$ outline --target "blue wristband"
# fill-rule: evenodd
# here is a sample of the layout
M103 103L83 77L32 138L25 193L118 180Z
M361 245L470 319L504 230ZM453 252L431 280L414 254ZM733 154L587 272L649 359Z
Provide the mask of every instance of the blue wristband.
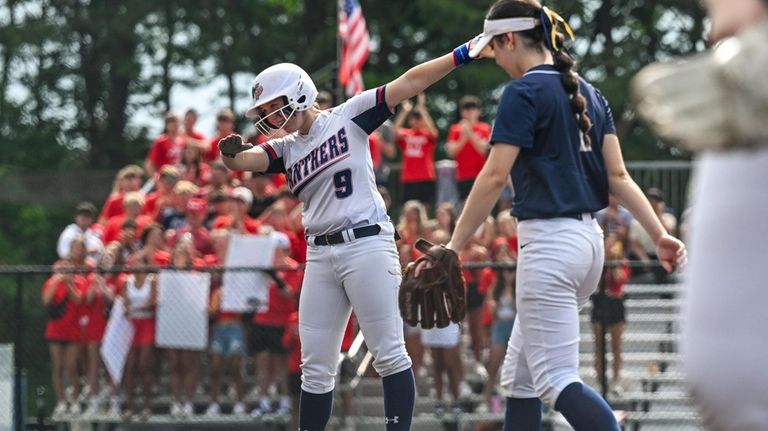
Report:
M459 46L453 50L453 58L455 66L459 66L467 64L474 60L473 58L469 56L469 43L464 43Z

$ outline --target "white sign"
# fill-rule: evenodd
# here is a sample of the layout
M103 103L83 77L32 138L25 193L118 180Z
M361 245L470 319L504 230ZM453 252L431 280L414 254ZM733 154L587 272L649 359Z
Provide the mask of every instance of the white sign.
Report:
M107 370L114 383L118 386L121 381L127 356L131 346L135 330L133 324L126 315L122 298L119 297L115 299L100 350L101 355Z
M157 347L172 348L179 348L193 350L205 350L208 343L208 308L210 289L210 274L185 271L164 270L159 272L158 285L157 324L156 341Z
M222 310L234 312L265 311L268 306L268 291L271 280L269 276L260 271L226 271L223 277ZM274 254L274 242L270 236L241 235L233 234L230 238L225 267L256 267L265 268L273 266Z
M13 345L9 344L2 344L0 347L0 431L9 431L13 429L14 421L14 373L14 358Z

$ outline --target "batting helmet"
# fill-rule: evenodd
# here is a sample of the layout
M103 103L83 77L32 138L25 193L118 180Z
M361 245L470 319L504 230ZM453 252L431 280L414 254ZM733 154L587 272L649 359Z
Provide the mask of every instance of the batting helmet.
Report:
M256 76L253 82L251 93L253 103L246 113L246 118L258 118L257 107L280 97L286 97L288 106L297 111L305 111L313 105L318 94L318 90L309 75L300 67L291 63L281 63L267 68Z

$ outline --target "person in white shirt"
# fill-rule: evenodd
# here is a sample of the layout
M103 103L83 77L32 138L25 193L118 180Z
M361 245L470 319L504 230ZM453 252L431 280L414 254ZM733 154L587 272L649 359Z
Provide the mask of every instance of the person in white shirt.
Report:
M97 262L103 250L103 245L99 234L93 227L97 213L95 206L89 202L81 202L76 208L74 222L66 227L60 235L57 244L57 253L60 258L66 258L69 252L72 241L77 237L82 235L85 240L87 259Z

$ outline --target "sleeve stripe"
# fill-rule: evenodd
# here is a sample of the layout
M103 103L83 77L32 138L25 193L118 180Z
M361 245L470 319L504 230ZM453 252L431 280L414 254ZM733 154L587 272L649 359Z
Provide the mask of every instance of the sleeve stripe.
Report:
M266 144L259 144L259 148L260 147L265 150L269 158L271 164L275 159L277 159L277 155L275 151L270 145Z
M376 100L376 105L381 104L385 102L385 90L386 86L382 86L377 89Z

